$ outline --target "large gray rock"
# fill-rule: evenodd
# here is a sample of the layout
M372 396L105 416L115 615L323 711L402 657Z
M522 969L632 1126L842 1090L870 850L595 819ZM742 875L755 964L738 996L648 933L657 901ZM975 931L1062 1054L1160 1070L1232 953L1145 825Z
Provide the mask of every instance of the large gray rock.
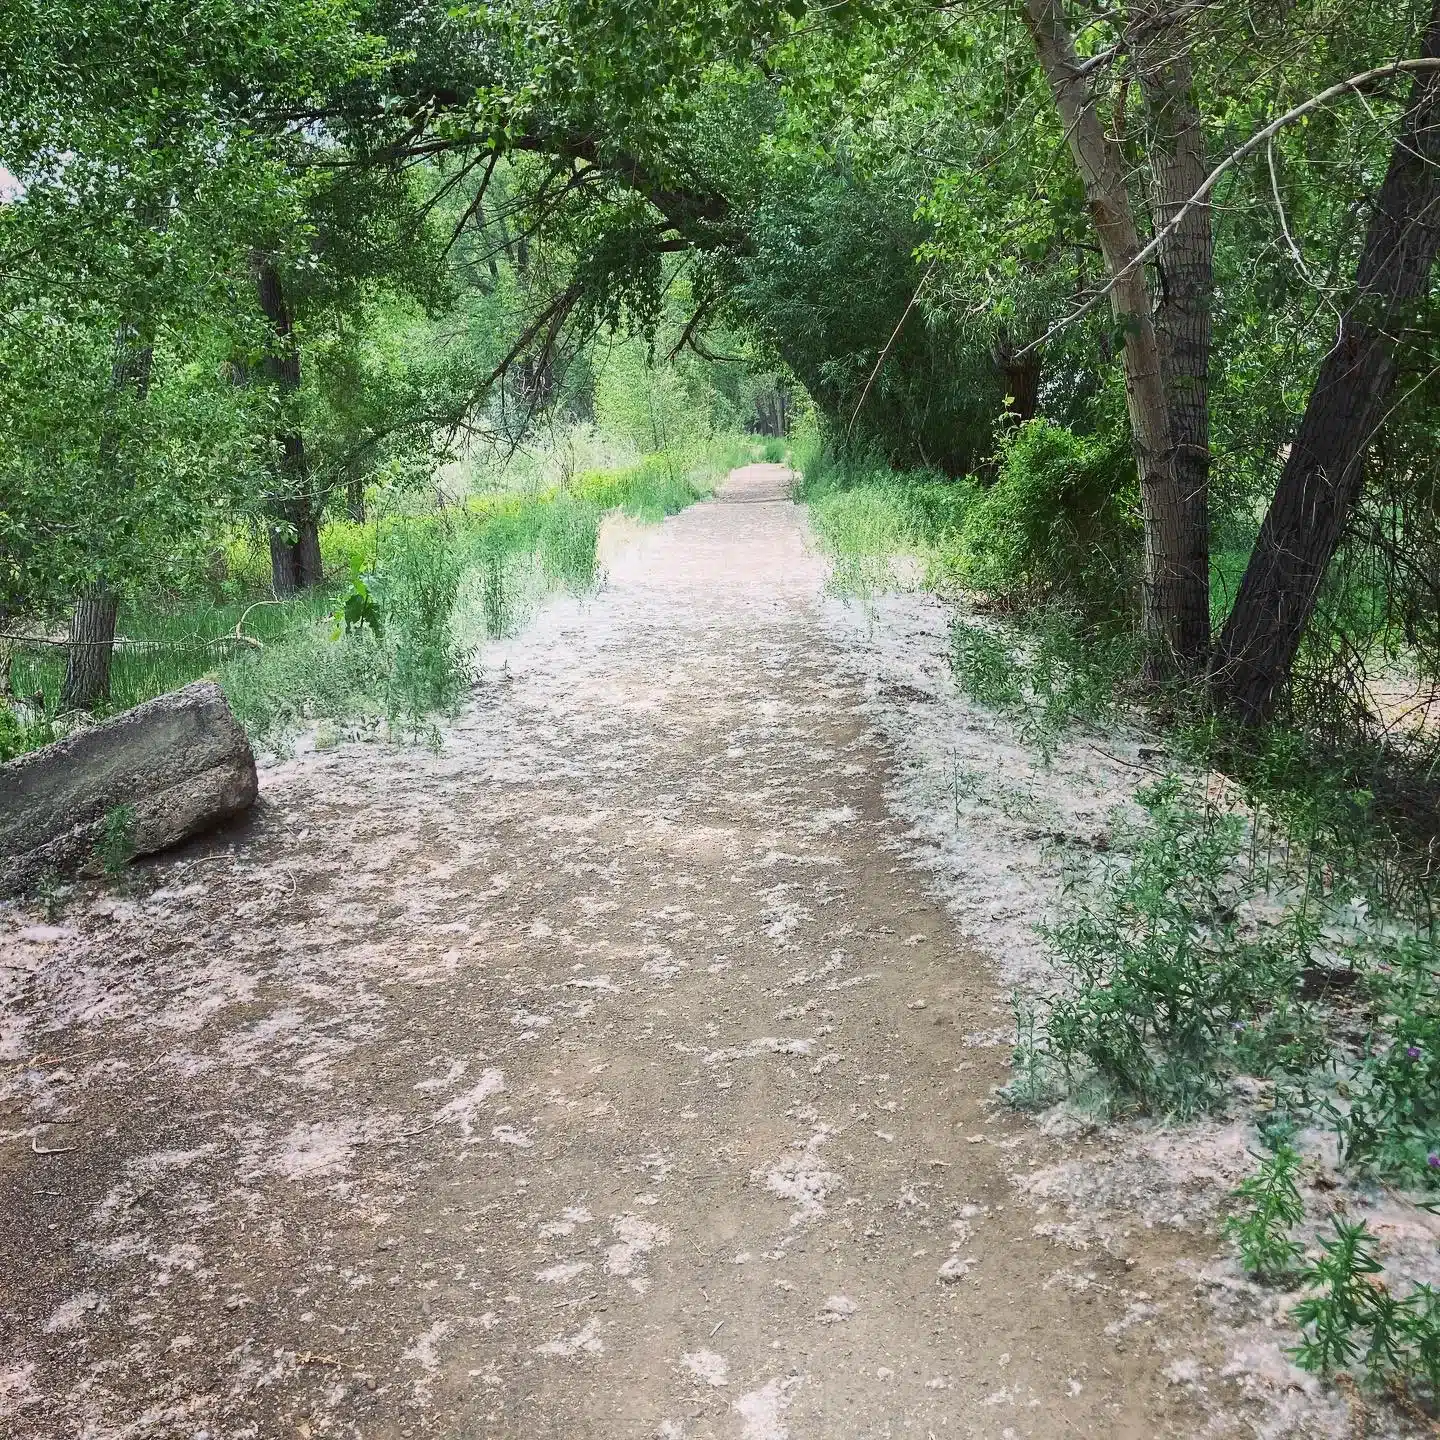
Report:
M92 854L110 812L125 805L131 809L130 844L136 854L152 853L173 846L250 807L258 791L254 755L217 684L199 681L0 766L0 894L12 894L32 883L44 870L71 868Z

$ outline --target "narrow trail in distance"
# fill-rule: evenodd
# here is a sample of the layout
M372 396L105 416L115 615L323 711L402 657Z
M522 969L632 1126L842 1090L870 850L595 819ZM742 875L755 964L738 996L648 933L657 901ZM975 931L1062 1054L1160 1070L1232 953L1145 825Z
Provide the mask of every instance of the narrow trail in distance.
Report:
M260 811L244 828L142 869L154 893L88 897L54 927L8 912L0 957L0 1214L0 1432L18 1437L454 1436L550 1440L848 1440L852 1437L1192 1436L1211 1432L1203 1399L1164 1371L1205 1344L1175 1261L1195 1239L1142 1228L1111 1250L1066 1248L1013 1179L1058 1145L996 1101L1005 1051L961 1043L1008 1014L985 958L966 946L903 853L903 829L886 810L887 759L821 616L824 573L779 465L737 470L718 495L629 542L596 597L552 604L491 670L438 752L352 743L268 771Z

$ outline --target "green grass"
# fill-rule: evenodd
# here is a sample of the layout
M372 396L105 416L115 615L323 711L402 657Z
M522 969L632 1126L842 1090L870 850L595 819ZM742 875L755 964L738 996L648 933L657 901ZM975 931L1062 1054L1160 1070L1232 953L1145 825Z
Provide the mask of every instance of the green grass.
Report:
M536 602L556 587L582 591L596 584L598 532L605 513L616 510L653 524L710 494L718 477L755 455L758 444L742 438L723 441L684 462L656 455L620 470L585 474L563 489L476 495L439 511L388 515L364 525L338 520L325 525L320 536L327 583L279 603L269 593L269 555L259 538L241 532L231 538L206 594L155 598L122 610L108 701L97 713L114 713L203 677L216 678L256 743L279 744L308 721L323 718L363 727L384 718L414 732L431 733L426 717L453 709L471 679L473 642L513 633ZM0 760L49 741L65 668L62 645L20 645L14 656L11 681L18 696L43 698L30 724L0 706ZM345 631L334 615L344 603L352 572L361 575L383 621L378 634L366 626Z

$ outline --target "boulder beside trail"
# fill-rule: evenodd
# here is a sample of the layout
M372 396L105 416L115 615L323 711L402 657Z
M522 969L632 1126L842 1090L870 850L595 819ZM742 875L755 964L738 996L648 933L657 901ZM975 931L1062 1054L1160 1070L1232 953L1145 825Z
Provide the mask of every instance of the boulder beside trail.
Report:
M250 807L259 791L254 756L246 736L216 683L198 682L148 702L0 766L0 895L18 893L47 870L65 871L88 859L105 830L107 815L128 806L126 848L133 854L148 854L171 847Z

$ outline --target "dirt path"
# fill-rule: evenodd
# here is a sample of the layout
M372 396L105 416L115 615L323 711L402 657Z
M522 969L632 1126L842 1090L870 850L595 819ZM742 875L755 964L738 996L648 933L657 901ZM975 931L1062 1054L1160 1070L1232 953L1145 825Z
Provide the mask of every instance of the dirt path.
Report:
M1196 1240L1142 1227L1108 1248L1068 1249L1013 1182L1027 1167L1069 1152L994 1102L1005 1051L961 1043L1005 1018L988 962L964 947L900 850L901 829L885 810L886 757L817 615L823 576L778 466L735 473L717 502L697 506L623 548L596 599L553 605L507 653L437 754L352 743L269 772L261 811L245 830L146 870L146 897L85 899L54 928L8 913L0 974L1 1433L17 1437L401 1436L844 1440L888 1436L1193 1436L1216 1424L1194 1384L1197 1314L1174 1260Z

